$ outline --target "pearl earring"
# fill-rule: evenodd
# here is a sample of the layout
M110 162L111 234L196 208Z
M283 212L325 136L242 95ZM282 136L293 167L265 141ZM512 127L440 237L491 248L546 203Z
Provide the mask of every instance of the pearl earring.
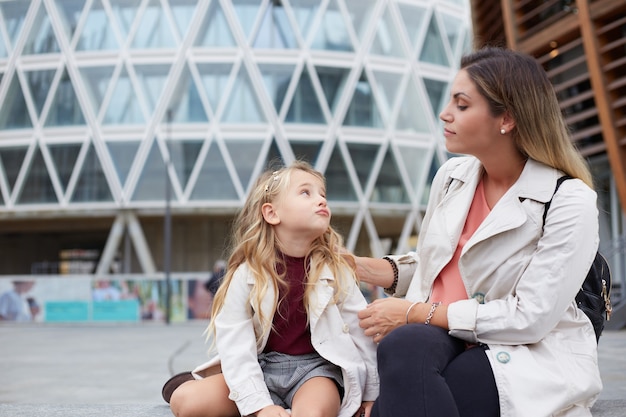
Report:
M506 134L506 131L503 127L502 129L501 127L500 132L502 135Z

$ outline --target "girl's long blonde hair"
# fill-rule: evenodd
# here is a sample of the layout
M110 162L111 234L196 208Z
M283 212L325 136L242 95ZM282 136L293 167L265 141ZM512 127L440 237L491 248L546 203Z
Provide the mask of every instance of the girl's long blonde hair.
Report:
M532 56L507 49L495 47L486 47L462 58L461 66L473 81L482 95L487 99L493 116L499 116L508 111L517 124L511 132L518 148L524 155L559 170L575 178L579 178L593 189L592 177L586 162L571 141L570 133L563 116L553 87L545 71Z
M217 317L224 305L225 297L237 268L245 263L255 280L249 297L249 308L257 314L262 325L262 334L257 335L257 345L271 329L273 317L277 310L279 302L279 289L288 290L284 274L277 274L277 264L283 264L282 272L286 270L283 259L280 255L280 247L273 227L264 220L262 213L262 204L275 202L289 185L291 174L297 170L306 172L318 178L325 185L325 177L305 161L297 161L276 171L266 171L256 181L242 209L238 214L234 222L230 254L226 274L223 281L214 297L211 318ZM339 300L347 285L351 285L356 278L348 257L340 253L344 239L330 226L323 234L315 240L305 258L308 264L304 302L308 313L308 305L314 301L314 289L324 265L328 266L336 279L331 282L334 287L334 303ZM269 288L273 288L274 296L273 310L271 316L265 317L260 306ZM208 337L215 336L214 320L211 320L208 329Z

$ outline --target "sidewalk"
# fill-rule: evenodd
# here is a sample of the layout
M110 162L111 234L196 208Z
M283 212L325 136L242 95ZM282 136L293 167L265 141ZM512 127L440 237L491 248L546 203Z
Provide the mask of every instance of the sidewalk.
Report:
M100 416L123 417L172 417L171 411L161 398L161 386L171 375L192 368L206 359L203 333L206 322L166 324L126 324L16 325L3 323L0 327L0 417L83 417ZM594 417L626 417L626 331L605 331L600 342L600 365L605 388L594 411Z

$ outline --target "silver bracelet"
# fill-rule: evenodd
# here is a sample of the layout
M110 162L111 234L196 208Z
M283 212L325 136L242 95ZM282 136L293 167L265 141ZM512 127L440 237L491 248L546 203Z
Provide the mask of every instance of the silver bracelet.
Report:
M409 314L413 307L421 302L417 301L413 303L409 306L409 307L406 312L406 324L409 324Z
M427 316L424 324L429 325L432 318L436 309L441 303L442 302L433 302L431 306L429 312Z

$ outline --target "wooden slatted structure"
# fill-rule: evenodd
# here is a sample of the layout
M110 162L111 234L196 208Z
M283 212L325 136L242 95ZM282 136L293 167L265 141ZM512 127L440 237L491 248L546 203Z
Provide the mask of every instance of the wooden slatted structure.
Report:
M605 153L609 162L622 208L626 208L626 0L471 0L475 46L489 45L502 45L531 54L544 66L554 84L563 112L572 131L572 139L582 154L589 157Z

